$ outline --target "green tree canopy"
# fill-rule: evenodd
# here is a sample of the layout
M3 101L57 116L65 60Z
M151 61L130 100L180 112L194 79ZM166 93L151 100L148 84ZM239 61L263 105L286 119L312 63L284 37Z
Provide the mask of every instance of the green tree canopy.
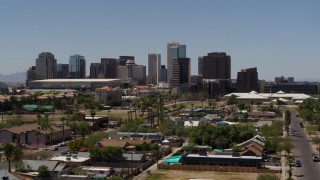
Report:
M38 172L40 177L48 177L49 175L49 171L47 166L45 165L41 165L40 167L39 165Z

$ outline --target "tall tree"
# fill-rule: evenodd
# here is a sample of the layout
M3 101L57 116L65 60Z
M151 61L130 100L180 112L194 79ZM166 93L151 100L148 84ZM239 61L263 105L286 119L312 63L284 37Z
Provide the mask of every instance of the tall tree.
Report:
M93 125L95 123L95 119L94 118L96 114L95 108L94 110L93 107L90 111L90 116L91 114Z
M81 121L77 127L77 132L82 135L82 138L85 139L85 135L89 134L90 132L90 126L88 122L82 121Z
M6 157L8 161L8 171L11 172L11 163L12 159L14 161L18 161L22 159L23 154L22 150L22 146L21 144L17 144L16 146L9 143L7 143L3 145L3 150L4 154Z
M285 129L288 135L289 131L291 122L291 114L290 110L286 110L284 116L284 123Z
M11 172L11 162L13 155L14 145L10 144L11 143L6 143L5 145L4 143L3 149L4 155L5 155L8 162L8 171Z
M38 172L40 177L48 177L49 175L49 170L47 166L45 165L41 165L40 167L39 165Z

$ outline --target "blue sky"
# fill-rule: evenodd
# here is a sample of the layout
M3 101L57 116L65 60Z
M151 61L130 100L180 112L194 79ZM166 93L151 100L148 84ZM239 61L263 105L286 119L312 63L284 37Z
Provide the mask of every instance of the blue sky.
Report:
M191 58L192 64L192 74L197 74L197 57L205 55L209 52L222 51L230 55L232 63L232 77L236 79L236 73L244 68L258 67L259 79L273 80L276 75L293 76L297 79L320 79L320 19L320 1L314 0L270 0L266 1L258 0L231 0L227 1L205 0L192 1L182 0L164 0L160 1L142 0L133 1L129 0L99 1L68 0L44 1L37 0L21 1L1 1L0 6L0 74L8 74L18 72L23 72L35 64L35 60L40 52L48 51L54 54L59 63L68 63L69 55L80 54L87 58L87 70L91 62L99 62L101 57L117 57L121 55L135 55L136 63L147 65L147 53L160 53L162 57L162 64L166 64L166 43L174 41L187 45L187 56Z

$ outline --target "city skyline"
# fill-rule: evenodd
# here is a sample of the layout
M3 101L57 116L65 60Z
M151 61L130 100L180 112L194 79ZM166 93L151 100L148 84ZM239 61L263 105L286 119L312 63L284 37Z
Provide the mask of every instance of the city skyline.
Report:
M38 54L42 52L52 52L59 63L68 63L70 55L80 54L86 57L87 63L86 69L89 73L89 64L99 62L101 58L116 58L120 55L135 56L136 64L148 65L148 53L158 53L166 57L166 44L172 42L177 42L187 46L186 56L191 59L191 74L197 74L197 68L198 57L211 52L225 52L233 58L231 64L232 68L231 77L236 79L236 73L242 69L253 67L257 67L259 72L259 79L273 80L277 76L292 76L296 79L319 78L318 70L320 53L320 27L316 17L320 16L318 9L320 3L316 1L301 2L297 1L277 1L259 2L246 0L240 2L204 1L198 2L182 1L170 2L170 6L163 2L150 2L146 1L134 2L127 1L119 2L110 2L98 1L94 4L83 1L53 2L32 1L27 3L23 2L4 2L0 8L0 21L2 28L0 47L0 74L9 74L17 72L25 72L30 67L34 65ZM176 9L183 7L183 11L176 11ZM72 9L77 9L78 13L73 13ZM162 64L166 65L164 58ZM160 10L155 11L154 7Z

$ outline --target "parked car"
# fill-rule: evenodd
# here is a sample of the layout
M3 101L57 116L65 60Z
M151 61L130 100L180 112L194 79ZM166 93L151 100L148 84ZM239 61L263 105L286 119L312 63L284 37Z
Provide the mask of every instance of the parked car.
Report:
M65 142L63 142L59 144L60 147L67 146L67 143Z
M265 162L278 163L280 161L278 159L272 158L268 158L264 160L266 161Z
M302 164L300 160L296 160L295 163L295 167L302 167Z
M315 162L319 162L320 160L319 156L315 154L312 155L312 160Z
M57 151L59 148L56 146L51 149L53 151Z
M295 136L295 133L293 132L290 133L291 136Z

